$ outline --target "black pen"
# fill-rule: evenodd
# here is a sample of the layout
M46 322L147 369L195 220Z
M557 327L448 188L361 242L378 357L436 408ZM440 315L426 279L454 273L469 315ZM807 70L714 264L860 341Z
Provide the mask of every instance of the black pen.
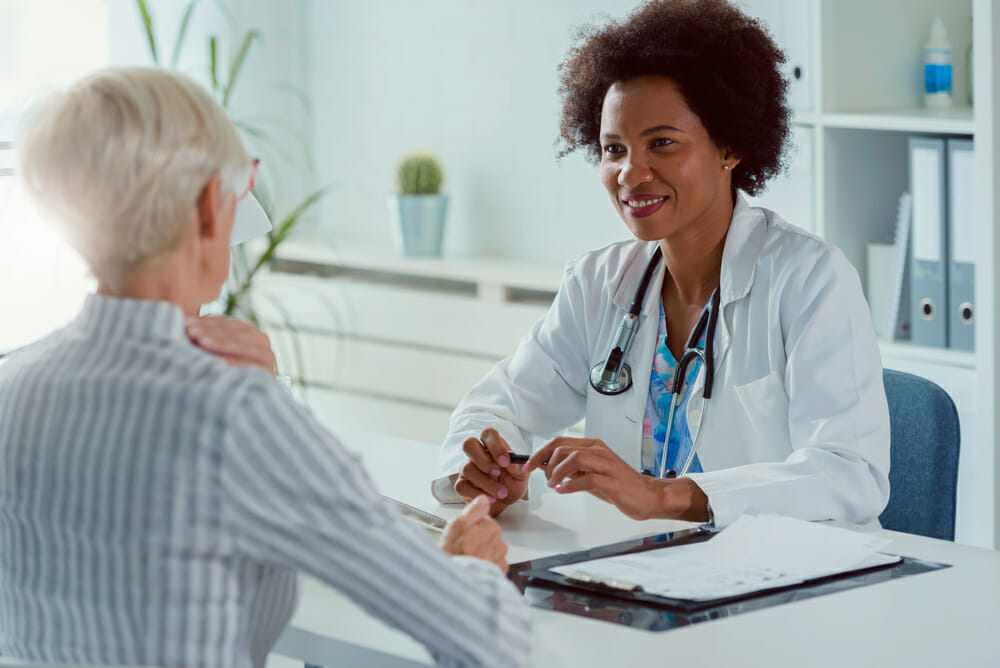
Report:
M523 465L528 461L531 456L532 455L520 454L512 452L507 452L508 456L510 459L511 463L515 463ZM547 460L540 463L541 467L547 466L549 462Z

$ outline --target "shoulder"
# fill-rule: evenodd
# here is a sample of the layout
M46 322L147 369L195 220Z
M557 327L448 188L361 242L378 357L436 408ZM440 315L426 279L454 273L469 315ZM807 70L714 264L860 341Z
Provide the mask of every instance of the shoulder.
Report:
M814 278L822 276L832 280L857 279L857 272L840 248L801 228L789 223L775 212L765 208L757 208L764 221L764 239L758 264L771 267L773 275L797 279Z
M577 282L589 293L596 285L612 293L617 291L619 284L630 279L633 274L642 272L650 254L655 246L655 242L644 242L633 238L612 243L600 248L586 252L566 264L564 282L571 281Z

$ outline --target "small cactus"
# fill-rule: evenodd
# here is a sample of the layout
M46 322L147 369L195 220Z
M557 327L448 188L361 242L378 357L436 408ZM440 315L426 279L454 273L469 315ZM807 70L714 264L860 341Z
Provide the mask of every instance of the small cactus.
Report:
M415 152L405 155L399 166L397 174L399 193L405 195L430 195L439 193L443 179L443 172L440 164L436 157L427 152Z

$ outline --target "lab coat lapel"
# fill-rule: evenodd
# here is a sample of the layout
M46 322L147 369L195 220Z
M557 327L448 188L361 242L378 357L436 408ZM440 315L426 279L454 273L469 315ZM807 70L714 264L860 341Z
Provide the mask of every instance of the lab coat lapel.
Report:
M649 282L640 313L639 325L626 360L631 369L635 401L629 402L626 416L629 420L639 425L639 435L647 400L652 365L656 346L661 289L665 271L665 264L661 259ZM644 254L632 264L633 268L618 286L613 299L614 304L626 312L629 308L637 290L648 259L656 247L656 242L650 242L645 245ZM641 447L641 443L637 443L637 452Z
M720 279L720 311L714 336L714 361L717 380L732 344L731 305L749 295L755 277L757 262L764 242L766 219L762 211L750 207L741 193L737 199L724 248ZM707 403L702 395L705 383L705 372L703 367L691 388L686 412L692 443L696 444Z
M657 341L658 324L661 299L661 288L665 272L664 264L661 260L650 282L641 312L641 328L637 331L632 347L632 375L635 388L635 400L631 405L632 413L629 417L641 424L645 412L649 390L650 379Z
M715 364L717 372L722 366L732 343L731 309L729 305L747 297L750 293L756 271L757 264L766 235L766 218L763 211L750 207L743 195L739 193L734 209L733 217L727 235L723 253L720 280L720 311L715 338Z

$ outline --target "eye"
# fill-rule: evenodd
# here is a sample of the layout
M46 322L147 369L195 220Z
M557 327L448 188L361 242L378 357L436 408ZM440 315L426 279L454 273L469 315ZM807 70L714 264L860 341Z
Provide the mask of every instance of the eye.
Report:
M675 143L672 139L666 138L657 138L653 140L652 144L654 148L661 148L669 146Z
M608 144L603 147L602 152L613 155L622 153L626 150L622 145L618 144Z

